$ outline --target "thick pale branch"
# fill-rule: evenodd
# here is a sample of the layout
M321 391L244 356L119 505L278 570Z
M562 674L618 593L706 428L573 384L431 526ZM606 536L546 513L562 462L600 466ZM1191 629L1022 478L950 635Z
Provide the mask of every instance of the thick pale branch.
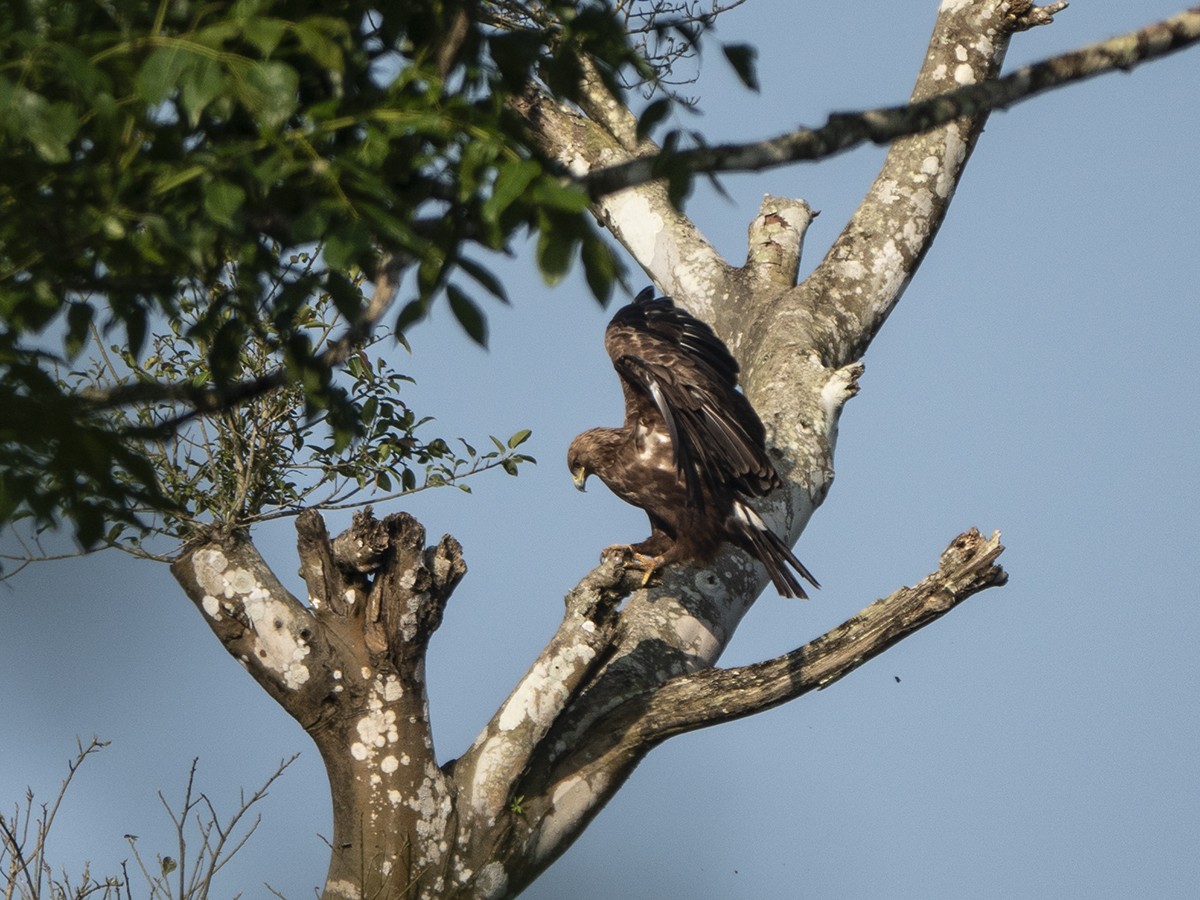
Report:
M337 664L310 610L286 590L249 540L237 533L218 535L186 550L171 566L173 575L204 616L205 620L226 648L288 713L309 729L322 720L322 700L333 688L332 672Z
M789 289L796 285L805 234L816 214L805 201L766 195L761 203L759 212L750 225L748 231L748 250L746 263L739 274L746 279L749 290L756 294L767 294Z
M975 528L957 537L942 555L938 570L911 588L904 588L879 601L825 635L784 656L750 666L700 670L633 694L597 721L571 755L530 773L527 814L512 837L527 844L525 851L544 864L561 852L653 746L674 735L745 716L786 702L814 689L824 688L915 631L939 618L976 592L1004 584L1007 576L994 562L1003 550L998 534L986 539Z
M566 614L557 632L455 768L462 804L462 815L491 819L504 808L521 772L558 718L606 656L619 621L615 606L628 594L627 575L619 560L610 557L588 575L566 596Z
M718 330L735 329L737 355L743 366L743 386L766 423L792 493L792 508L803 511L805 502L820 503L833 477L832 457L845 381L853 384L860 369L855 365L900 297L937 233L972 149L988 116L984 114L956 119L931 132L893 142L880 173L830 251L804 283L787 292L753 298L751 308L726 312ZM942 5L911 97L917 102L944 94L950 86L970 80L982 84L997 76L1014 27L1003 3L979 2ZM796 537L807 516L794 517L790 536Z
M974 528L956 538L941 556L939 568L913 587L905 587L880 600L826 634L785 655L756 664L728 669L709 669L669 681L652 697L638 724L644 740L657 741L680 733L746 716L789 701L815 689L823 689L904 638L943 615L975 593L1004 584L1008 575L994 562L1003 551L998 533L987 539Z
M725 286L733 270L686 216L670 202L665 185L658 180L627 191L611 193L592 206L596 215L662 290L681 300L690 300L701 314L714 298L726 292ZM628 110L621 110L597 78L583 83L584 98L581 103L596 119L586 117L534 89L513 100L510 105L523 120L531 141L545 154L578 175L599 167L659 152L651 141L636 141L636 124Z
M867 142L886 144L900 137L922 133L966 115L976 115L998 108L1005 108L1049 90L1115 70L1128 71L1138 65L1200 42L1200 8L1194 8L1135 31L1027 66L1003 78L979 84L969 84L939 96L898 107L885 107L859 113L831 115L822 128L799 129L762 141L745 144L726 144L671 153L670 164L695 172L738 172L759 171L795 162L820 160ZM653 180L664 161L654 155L620 163L576 177L596 198ZM1029 27L1049 20L1032 21L1026 18L1010 23L1010 29Z

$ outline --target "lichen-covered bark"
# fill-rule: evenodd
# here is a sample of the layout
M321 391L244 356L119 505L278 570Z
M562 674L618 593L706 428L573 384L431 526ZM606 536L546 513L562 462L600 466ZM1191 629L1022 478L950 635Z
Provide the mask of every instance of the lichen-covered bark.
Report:
M784 531L795 538L831 486L838 419L844 402L856 392L861 367L856 361L899 298L936 233L968 155L986 116L957 120L931 134L896 143L860 209L827 258L803 286L793 284L809 210L802 202L768 198L751 228L747 264L739 269L724 263L709 272L688 276L685 253L666 255L634 251L637 259L661 288L713 323L743 364L743 385L767 425L773 452L790 488L762 510ZM519 790L530 798L522 824L528 854L549 862L569 844L655 741L613 727L613 716L643 709L664 683L710 669L765 582L764 573L743 554L729 550L710 569L670 571L659 587L633 593L622 612L622 628L608 658L578 701L567 708L532 756L533 765ZM1007 4L981 2L944 3L913 95L920 98L944 89L946 80L989 79L998 72L1012 27ZM558 147L573 167L611 164L619 155L619 141L603 142L604 124L572 122L569 136L589 135L589 140L563 140ZM599 213L618 236L641 227L645 209L605 205ZM691 229L664 236L669 220L654 219L655 246L690 247ZM542 147L552 147L557 134L546 138ZM589 146L603 149L583 158Z
M673 735L767 708L835 680L973 594L1004 582L998 536L959 535L928 579L884 598L829 633L775 660L724 671L714 665L767 578L745 554L731 549L706 570L674 568L648 590L614 558L606 559L568 595L562 625L478 737L459 759L439 765L432 744L424 680L424 653L466 564L452 537L427 548L422 527L403 513L376 520L367 511L332 541L316 512L298 518L298 550L308 602L290 596L242 534L215 532L189 546L172 570L227 649L313 737L328 768L334 807L333 850L325 898L497 898L514 896L570 845L651 748ZM795 284L810 210L804 201L768 196L749 228L747 257L740 267L721 259L688 219L670 205L664 185L651 183L599 197L594 211L663 291L712 323L743 364L743 386L767 425L771 451L788 485L760 511L794 540L831 487L838 418L862 371L858 359L895 306L935 236L986 116L955 118L927 134L897 140L858 211L811 277ZM944 0L913 96L917 100L995 78L1012 31L1048 20L1048 12L1021 0ZM638 138L632 115L586 72L581 107L570 110L531 90L513 106L541 151L579 174L655 153L654 145Z
M314 739L329 775L334 817L331 860L324 896L331 898L439 896L447 879L455 877L448 851L455 824L451 784L437 765L431 737L424 679L424 648L440 621L445 602L466 570L459 546L451 537L427 549L422 526L404 513L376 521L369 512L357 514L352 528L331 543L319 514L307 512L297 522L300 567L310 595L305 606L281 585L246 538L236 533L213 535L191 546L173 565L173 573L226 647Z

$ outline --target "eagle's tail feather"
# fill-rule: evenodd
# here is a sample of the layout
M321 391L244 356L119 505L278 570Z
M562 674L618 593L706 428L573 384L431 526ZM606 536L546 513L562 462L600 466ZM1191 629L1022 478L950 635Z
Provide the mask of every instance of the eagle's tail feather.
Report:
M783 597L807 599L807 595L793 571L816 587L821 586L778 535L771 531L753 508L739 500L735 500L732 520L738 533L743 539L742 545L764 565L775 587Z

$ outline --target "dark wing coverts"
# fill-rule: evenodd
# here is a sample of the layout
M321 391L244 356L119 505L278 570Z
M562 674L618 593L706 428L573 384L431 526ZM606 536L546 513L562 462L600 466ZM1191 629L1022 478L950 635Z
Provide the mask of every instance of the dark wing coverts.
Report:
M621 379L627 414L622 429L598 428L581 434L573 441L567 459L580 487L588 474L596 473L619 497L646 510L653 528L650 538L633 547L634 553L650 556L649 571L675 561L709 562L723 540L732 541L762 561L779 591L786 596L806 596L789 566L815 585L815 581L780 538L769 530L747 500L766 495L781 483L765 449L765 428L737 385L738 364L710 326L647 289L614 316L605 333L605 346Z

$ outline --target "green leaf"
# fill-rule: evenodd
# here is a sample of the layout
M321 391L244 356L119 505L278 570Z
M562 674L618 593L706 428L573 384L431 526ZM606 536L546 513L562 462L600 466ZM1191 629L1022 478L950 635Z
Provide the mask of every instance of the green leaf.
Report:
M541 172L541 165L531 160L524 159L511 162L501 168L497 176L491 195L484 203L481 209L481 216L485 221L495 223L499 217L517 198L521 196L533 181Z
M595 298L602 306L606 306L611 298L614 284L621 273L621 264L611 248L602 237L592 232L583 241L580 253L586 280Z
M338 271L332 270L327 273L325 281L325 287L328 294L339 314L348 321L356 321L362 308L363 298L361 290L357 284Z
M588 207L590 201L586 193L580 188L561 183L557 178L547 176L540 179L535 183L531 192L531 198L536 203L553 209L576 214L584 212Z
M286 123L296 109L298 101L299 76L295 69L285 63L272 61L256 64L249 69L241 85L241 100L264 130L274 130Z
M487 347L487 330L486 321L480 309L463 291L453 284L448 284L446 289L452 311L459 323L473 340L481 346Z
M160 48L151 53L139 69L135 82L135 89L138 96L149 105L155 105L167 99L177 87L185 70L196 62L194 54L175 45L170 45Z
M507 443L508 449L514 449L526 441L532 434L531 430L527 429L524 429L517 432L510 437Z
M77 302L72 302L68 308L67 315L68 332L64 342L67 354L70 359L74 359L84 346L93 319L94 311L93 307L87 303Z
M331 72L343 72L345 68L344 56L341 45L333 36L345 36L346 30L345 22L332 17L320 16L307 19L293 24L292 30L301 47L321 68Z
M747 44L722 44L722 49L726 58L743 84L752 91L757 92L761 89L756 70L757 51L754 46Z
M510 305L510 301L503 285L497 277L489 270L474 260L463 257L459 257L457 261L459 266L490 293L506 305Z
M500 72L502 78L510 90L516 91L521 89L527 81L530 69L540 55L544 40L542 34L536 31L519 29L504 33L495 34L489 38L490 54Z
M410 301L401 310L397 317L394 328L397 334L403 334L408 327L424 319L427 314L427 305L419 299Z
M636 133L639 140L648 137L654 127L668 116L672 107L672 100L664 97L649 104L638 119Z
M37 93L19 87L0 93L0 101L6 93L9 101L3 107L11 122L9 128L29 141L40 158L49 163L60 163L68 161L70 157L68 145L78 131L79 123L74 109L69 103L52 103Z
M235 184L224 181L214 181L205 186L203 205L206 213L212 221L222 225L233 226L235 222L235 217L245 202L246 194L243 188Z
M255 16L246 20L242 25L242 36L250 43L255 46L264 57L270 56L279 43L287 29L287 23L279 19Z
M224 87L224 78L221 68L217 62L209 57L197 56L193 65L188 66L179 78L180 96L180 103L192 127L196 127L205 108L220 95Z
M370 232L365 224L360 221L353 221L331 233L326 240L322 250L326 263L332 268L344 271L348 271L363 261L364 257L372 248Z
M548 223L539 230L537 245L537 259L543 278L547 284L552 285L559 283L569 271L573 257L576 238L573 234L555 228Z

